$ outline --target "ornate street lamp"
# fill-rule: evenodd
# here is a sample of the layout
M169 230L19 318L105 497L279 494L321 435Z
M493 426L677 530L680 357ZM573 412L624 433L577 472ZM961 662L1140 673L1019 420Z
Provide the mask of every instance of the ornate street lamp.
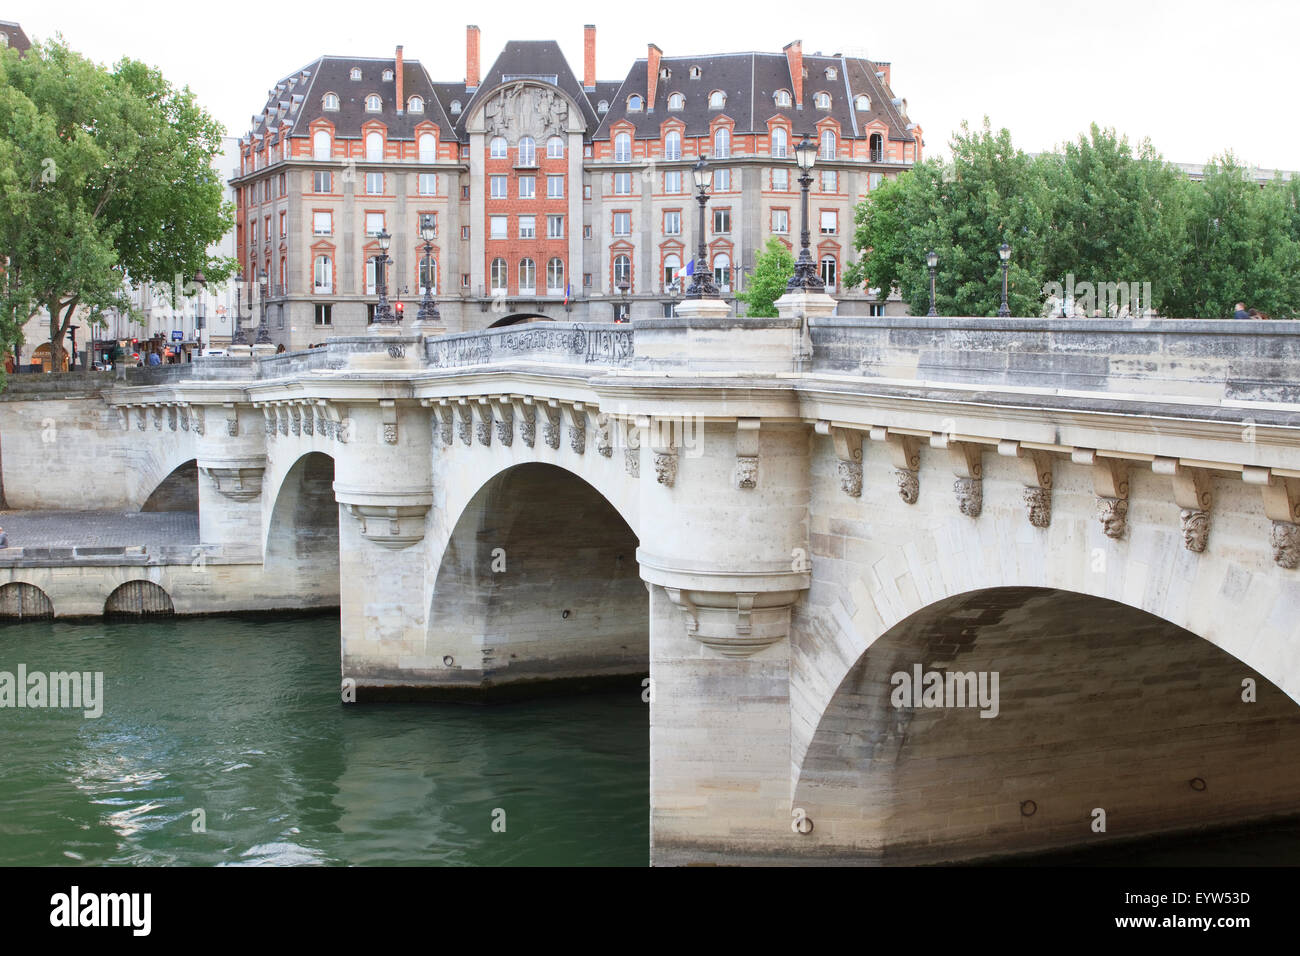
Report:
M692 169L697 194L696 198L699 205L698 220L698 241L695 268L691 284L685 294L685 299L720 299L719 290L713 281L712 270L707 267L707 251L705 233L705 209L708 197L707 192L711 176L705 159L702 154Z
M801 174L798 179L802 189L802 214L801 247L794 273L787 283L787 292L799 291L821 293L825 291L825 285L818 272L810 251L809 192L813 179L811 171L815 164L817 146L805 134L795 149L796 161Z
M234 325L234 333L231 339L230 345L249 345L247 338L241 324L241 302L240 287L244 282L242 271L235 276L236 286Z
M425 285L425 292L417 313L417 322L437 324L440 320L440 314L432 295L432 280L431 259L432 242L436 234L433 217L426 215L421 218L420 235L424 242L423 278Z
M616 321L623 322L630 321L629 307L628 302L628 295L631 287L628 279L625 277L616 284L621 298L621 307L619 319Z
M397 324L397 319L387 300L386 291L386 268L391 259L386 255L391 242L391 237L384 228L376 237L380 250L380 255L375 257L376 268L377 272L376 281L378 296L378 303L375 310L373 324Z
M262 269L259 275L260 303L261 307L261 322L255 340L255 345L272 344L269 332L269 320L267 304L268 284L268 276L266 270Z
M929 272L930 284L930 309L926 316L937 316L935 287L936 271L938 256L936 252L932 250L926 253L926 261Z
M1002 275L1002 301L997 317L1011 317L1008 302L1008 272L1011 249L1010 245L1005 242L998 247L998 254L1001 261Z

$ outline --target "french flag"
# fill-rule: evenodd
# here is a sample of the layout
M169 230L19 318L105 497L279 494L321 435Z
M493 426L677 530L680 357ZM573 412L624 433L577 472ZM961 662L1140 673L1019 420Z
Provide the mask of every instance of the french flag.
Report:
M690 276L694 276L695 266L695 261L693 257L685 266L685 275Z
M566 283L564 301L564 305L568 305L571 293L571 283Z

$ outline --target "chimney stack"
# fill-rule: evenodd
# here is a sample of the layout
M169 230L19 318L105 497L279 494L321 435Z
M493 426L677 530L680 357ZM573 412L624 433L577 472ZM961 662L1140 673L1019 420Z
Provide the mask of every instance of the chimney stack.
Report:
M395 55L395 71L396 97L396 110L399 114L405 112L404 83L403 50L402 45L397 45Z
M647 95L646 108L647 112L653 110L656 96L660 65L660 61L662 57L662 50L656 45L652 43L647 46Z
M476 25L467 25L466 84L467 88L476 89L480 84L480 31Z
M596 25L586 24L584 30L584 89L588 91L594 90L596 85Z
M803 109L803 64L801 40L795 40L784 48L791 76L793 101L796 109Z

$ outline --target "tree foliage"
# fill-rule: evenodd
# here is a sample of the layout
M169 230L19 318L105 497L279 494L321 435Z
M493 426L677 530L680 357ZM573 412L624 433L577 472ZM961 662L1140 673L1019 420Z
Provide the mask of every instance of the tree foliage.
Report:
M791 250L779 239L773 236L768 238L763 250L756 256L754 269L745 290L737 293L736 298L746 303L746 315L754 317L775 317L779 314L774 302L785 294L787 282L794 272L795 260Z
M111 70L87 60L57 40L33 45L23 57L8 49L0 57L0 252L5 270L0 292L0 337L6 345L17 342L23 324L44 308L49 312L51 347L58 361L69 324L79 308L88 309L93 321L104 308L127 308L125 282L169 283L203 272L208 280L221 281L232 272L232 263L209 256L207 249L230 229L233 211L223 201L223 184L210 162L220 148L223 129L197 102L189 89L174 89L157 70L125 58Z

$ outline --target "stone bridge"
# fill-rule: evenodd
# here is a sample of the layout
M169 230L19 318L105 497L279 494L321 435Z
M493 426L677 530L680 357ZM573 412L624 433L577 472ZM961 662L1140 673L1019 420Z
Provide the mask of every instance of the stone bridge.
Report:
M652 860L658 864L708 860L935 860L1027 851L1296 813L1300 774L1300 328L1277 322L834 317L826 297L790 297L776 319L735 319L705 301L678 318L609 325L552 322L430 338L403 334L340 338L307 353L208 359L137 384L100 382L59 400L13 393L0 408L4 492L11 508L147 509L189 495L198 512L199 544L179 558L101 559L0 552L0 579L41 589L56 615L98 613L111 590L139 577L167 590L179 612L339 605L343 675L361 699L488 693L650 674ZM904 679L938 672L938 693L900 700ZM991 686L995 700L953 707L952 691Z

